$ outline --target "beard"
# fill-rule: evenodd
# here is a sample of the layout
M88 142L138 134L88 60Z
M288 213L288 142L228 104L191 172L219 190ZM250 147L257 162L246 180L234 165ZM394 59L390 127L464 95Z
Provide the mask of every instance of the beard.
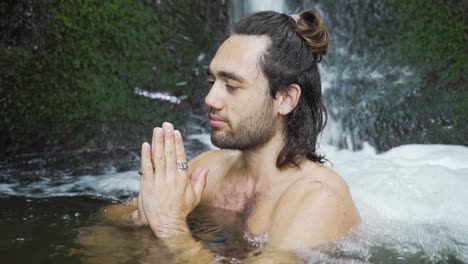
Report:
M223 149L251 150L262 146L272 138L275 132L275 126L274 119L271 115L272 104L272 100L266 99L266 100L260 110L244 119L239 120L239 127L236 129L229 129L230 125L226 128L222 129L213 128L211 135L211 142L216 146Z

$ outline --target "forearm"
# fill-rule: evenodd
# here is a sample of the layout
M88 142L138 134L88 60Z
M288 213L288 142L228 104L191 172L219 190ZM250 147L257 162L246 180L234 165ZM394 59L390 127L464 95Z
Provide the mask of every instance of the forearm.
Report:
M217 258L217 254L211 251L204 246L202 242L194 240L185 222L180 219L175 219L172 221L168 221L164 226L152 227L153 232L175 256L177 260L183 263L189 263L202 264L209 263ZM138 217L134 214L138 214L134 200L127 203L107 206L102 212L101 219L106 222L113 222L138 224ZM264 248L258 250L262 252L253 252L242 262L251 264L276 263L297 263L297 256L293 253Z
M171 252L175 255L176 259L182 263L192 263L201 264L210 263L217 258L220 260L224 258L216 254L205 247L203 243L194 239L189 232L184 233L182 226L175 229L179 230L178 235L167 236L160 237L161 240L169 250ZM248 257L241 263L252 264L285 263L297 263L298 259L296 254L292 252L275 250L268 247L266 248L262 248L250 253Z
M212 262L216 258L216 254L207 249L200 241L196 241L189 233L168 237L160 238L163 243L175 256L176 260L182 263L205 264Z
M115 223L127 223L133 222L133 217L134 213L137 208L133 203L133 201L129 201L121 204L114 204L106 206L102 209L100 214L98 215L98 219L99 219L104 222Z
M255 251L250 253L248 258L244 259L242 263L249 264L274 264L278 263L287 264L299 263L296 253L285 251L281 251L273 250L268 248L258 249L262 252Z

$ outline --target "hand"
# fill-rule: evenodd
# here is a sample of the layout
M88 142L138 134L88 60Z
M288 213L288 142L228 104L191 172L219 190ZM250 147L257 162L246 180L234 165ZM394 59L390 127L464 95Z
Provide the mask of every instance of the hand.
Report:
M130 220L133 221L134 224L139 225L146 226L148 225L148 221L146 215L144 211L142 199L142 182L144 182L140 180L140 191L137 200L137 210L133 211L130 217Z
M140 196L141 196L142 212L140 216L144 213L149 225L157 237L166 237L183 234L188 234L189 230L186 223L186 219L188 215L200 202L206 181L207 169L198 168L193 171L190 178L185 170L177 169L176 163L180 163L187 162L182 137L180 132L174 129L172 124L168 123L164 123L162 128L156 127L153 132L152 145L145 143L142 146L141 168L142 172Z

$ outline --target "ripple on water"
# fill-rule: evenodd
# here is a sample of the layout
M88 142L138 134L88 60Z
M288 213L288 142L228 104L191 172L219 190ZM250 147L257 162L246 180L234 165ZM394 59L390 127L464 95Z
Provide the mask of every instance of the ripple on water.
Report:
M318 250L302 250L298 253L309 262L336 263L463 263L468 263L468 191L468 148L459 146L425 145L397 147L386 153L378 154L368 146L358 152L322 147L327 156L333 163L333 169L340 173L348 183L354 199L364 222L349 236ZM12 252L1 251L3 256L23 255L30 250L44 254L51 251L48 245L58 245L53 240L65 234L68 239L76 234L76 226L96 224L87 220L92 211L98 212L102 202L94 203L103 197L107 203L135 195L139 187L139 177L136 171L107 173L100 175L35 175L25 180L17 179L12 174L0 184L0 196L2 232L1 247ZM202 232L197 235L222 256L241 256L253 248L264 245L263 237L248 237L241 232L231 232L222 224L201 219L206 233L204 238ZM220 214L219 218L225 222L227 214ZM63 240L61 245L69 245L69 240ZM123 235L121 241L126 242ZM142 236L135 235L136 239Z

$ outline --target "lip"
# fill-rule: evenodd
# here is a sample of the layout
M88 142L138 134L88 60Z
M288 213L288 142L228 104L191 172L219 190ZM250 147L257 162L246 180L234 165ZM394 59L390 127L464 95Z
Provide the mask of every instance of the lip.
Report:
M218 127L222 126L226 124L226 123L227 122L222 119L218 117L211 115L210 116L210 125L213 127Z

